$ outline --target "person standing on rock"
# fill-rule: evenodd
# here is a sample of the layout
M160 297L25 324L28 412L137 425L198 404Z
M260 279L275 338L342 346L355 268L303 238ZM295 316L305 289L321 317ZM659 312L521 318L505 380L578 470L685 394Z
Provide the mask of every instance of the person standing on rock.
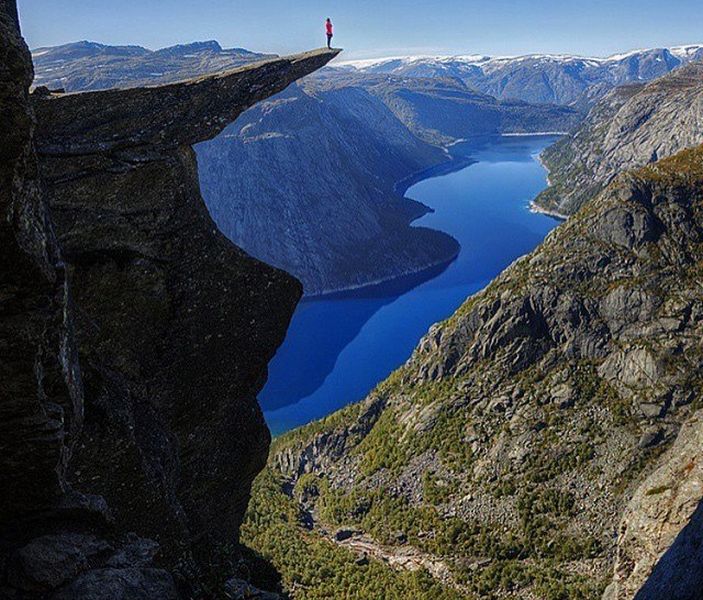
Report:
M331 49L331 43L333 36L333 26L332 22L330 18L327 18L325 23L327 40L327 45L328 49Z

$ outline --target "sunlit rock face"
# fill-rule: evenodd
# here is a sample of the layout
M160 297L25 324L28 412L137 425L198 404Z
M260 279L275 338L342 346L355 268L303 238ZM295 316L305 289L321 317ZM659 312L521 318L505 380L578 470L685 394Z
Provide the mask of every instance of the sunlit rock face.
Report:
M539 208L566 216L574 214L581 206L605 187L622 170L643 166L703 142L703 63L694 62L648 84L632 84L615 89L607 95L592 109L582 125L570 136L563 139L545 151L542 158L549 171L550 187L539 195L535 202Z

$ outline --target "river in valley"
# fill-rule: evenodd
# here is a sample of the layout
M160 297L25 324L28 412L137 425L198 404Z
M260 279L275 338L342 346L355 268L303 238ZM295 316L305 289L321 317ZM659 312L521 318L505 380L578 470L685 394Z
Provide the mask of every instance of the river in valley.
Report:
M446 167L440 167L410 188L405 195L432 207L435 212L425 215L413 224L445 231L461 242L461 253L450 265L414 276L357 291L303 301L296 311L284 343L271 363L268 383L259 397L267 421L274 436L322 417L352 402L360 400L376 385L407 360L420 339L432 324L448 317L472 294L484 287L516 258L534 249L558 222L550 217L529 211L529 203L546 185L546 173L538 161L538 154L557 139L553 136L514 136L454 145L451 150L452 155L473 159L474 163L448 174Z

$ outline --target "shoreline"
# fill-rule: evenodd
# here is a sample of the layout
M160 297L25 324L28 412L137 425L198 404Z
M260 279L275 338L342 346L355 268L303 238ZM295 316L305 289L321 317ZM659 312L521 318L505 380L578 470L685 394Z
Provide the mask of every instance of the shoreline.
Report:
M565 136L570 134L564 131L541 131L532 133L526 132L504 133L500 134L501 137L520 137L543 136Z
M470 166L479 161L469 157L451 155L448 148L471 140L464 138L458 138L452 142L440 147L446 152L447 160L443 162L418 170L398 180L393 186L393 192L403 199L412 201L426 208L425 212L410 219L408 223L410 225L426 214L432 213L435 209L412 198L406 197L407 191L414 185L422 181L454 172ZM436 270L440 272L456 260L462 248L457 240L458 248L451 256L438 260L419 268L406 270L388 277L379 278L363 283L356 284L333 290L308 295L304 293L300 302L313 301L332 298L362 291L373 293L374 289L410 278L422 276ZM531 212L543 214L561 221L565 221L567 217L557 212L541 208L531 200L528 207ZM520 137L568 135L564 132L536 132L534 133L514 133L498 134L497 137ZM549 170L543 162L540 154L535 158L547 173L546 178L547 186L551 185L549 178ZM448 235L440 230L432 230Z
M337 297L342 298L346 295L355 292L366 291L371 295L374 290L389 284L400 283L404 280L416 277L421 278L424 274L428 274L433 271L440 273L456 260L461 250L460 244L458 249L451 257L438 260L426 266L415 269L411 269L390 277L376 279L367 283L358 284L335 290L312 295L303 295L300 302L323 300L328 300Z
M457 250L449 256L437 260L424 266L413 269L408 269L388 277L374 279L364 283L355 284L338 289L308 295L304 293L301 302L328 299L338 295L342 297L347 294L364 290L373 293L374 289L395 282L399 284L402 280L421 276L435 270L440 272L446 268L455 261L462 249L458 241L451 236L458 246ZM397 181L393 186L393 192L399 196L401 200L409 200L425 208L423 213L409 219L408 224L410 226L425 215L434 212L435 209L411 198L405 196L408 189L421 181L453 172L469 166L478 161L465 157L458 157L452 156L447 152L448 160L413 172ZM438 230L432 230L445 235L450 235ZM449 146L441 147L446 150ZM464 140L457 140L454 144Z
M540 206L535 203L534 200L531 200L528 205L531 212L538 214L542 214L558 220L563 222L567 220L568 216L553 210L547 209Z
M545 215L563 222L568 219L568 215L565 215L555 210L551 210L541 206L535 202L535 198L529 202L529 210L534 213L539 214L543 214ZM542 158L542 153L539 153L536 158L539 164L543 167L546 172L546 182L548 188L552 186L550 178L550 170L549 168Z

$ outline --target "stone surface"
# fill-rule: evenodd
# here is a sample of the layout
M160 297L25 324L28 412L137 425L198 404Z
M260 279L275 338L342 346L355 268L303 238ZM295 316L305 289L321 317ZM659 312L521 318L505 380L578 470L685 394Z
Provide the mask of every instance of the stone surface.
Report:
M170 86L79 95L55 95L42 91L28 98L33 66L21 36L14 1L0 4L0 100L2 145L0 159L0 592L2 598L115 599L207 597L220 586L236 559L224 551L235 547L252 480L266 459L269 435L254 397L266 378L266 364L281 341L301 290L297 280L251 258L218 233L201 199L192 143L215 135L244 109L324 64L336 54L325 50L271 61Z
M101 554L110 553L112 549L108 543L91 535L63 534L61 535L47 535L36 538L20 549L10 558L8 581L12 586L22 590L39 592L52 590L75 578L79 573L88 569L90 560Z
M673 446L664 454L657 467L640 485L631 498L623 514L618 538L614 580L605 593L604 600L618 600L622 599L653 600L666 597L688 600L700 599L703 588L703 518L702 514L703 486L703 411L697 411L683 426Z
M703 142L703 63L694 62L648 84L631 84L614 90L604 97L591 111L579 129L544 152L542 158L549 171L550 187L539 195L535 201L537 208L565 216L573 214L588 200L593 197L624 170L641 166L672 155L683 149Z
M34 142L35 119L28 101L28 88L33 74L29 52L19 34L16 9L13 2L3 2L0 8L0 161L0 522L31 510L39 510L53 503L67 488L65 471L82 419L80 372L75 357L64 268L38 178Z
M175 561L190 540L197 540L196 554L207 561L217 544L231 541L246 508L250 483L265 463L269 436L255 397L265 380L267 363L282 340L301 288L291 276L250 258L217 231L200 196L195 156L189 144L213 137L247 107L328 62L336 52L318 51L293 57L278 58L226 72L166 86L35 97L41 172L67 266L76 305L76 330L86 389L86 416L82 442L71 463L71 480L81 490L106 497L119 529L136 531L159 541L167 560Z
M144 569L108 569L95 569L87 572L77 578L69 585L51 596L51 600L155 600L176 600L180 598L172 576L165 570L152 568Z

